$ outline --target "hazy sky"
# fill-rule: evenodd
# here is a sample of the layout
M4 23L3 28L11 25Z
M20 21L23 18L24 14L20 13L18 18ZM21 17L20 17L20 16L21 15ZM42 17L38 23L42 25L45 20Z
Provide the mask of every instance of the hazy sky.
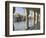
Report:
M18 7L14 8L17 9L15 11L20 14L23 15L24 15L24 8Z
M15 12L16 11L15 13L20 13L18 14L24 15L25 11L24 8L20 7L16 7L15 10L16 8ZM30 13L29 16L32 16L32 11L30 9Z

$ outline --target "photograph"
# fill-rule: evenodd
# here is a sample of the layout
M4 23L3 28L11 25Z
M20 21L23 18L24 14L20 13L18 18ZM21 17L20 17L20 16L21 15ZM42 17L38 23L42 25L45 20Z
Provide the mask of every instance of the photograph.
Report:
M40 8L30 8L18 7L13 7L13 31L26 30L40 30Z
M5 4L5 36L8 37L18 36L22 36L35 35L44 35L45 33L45 4L44 3L40 3L30 2L24 2L10 1L6 1Z

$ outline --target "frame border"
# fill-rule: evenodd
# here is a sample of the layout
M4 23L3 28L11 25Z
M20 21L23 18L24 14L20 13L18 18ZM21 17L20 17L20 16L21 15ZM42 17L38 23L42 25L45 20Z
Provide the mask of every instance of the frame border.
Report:
M11 1L5 1L5 36L8 37L19 36L24 36L35 35L44 35L45 33L45 3L41 3L29 2L23 2ZM43 25L44 25L43 28L43 33L39 33L33 34L27 34L15 35L9 35L9 3L18 3L22 4L20 3L25 4L34 4L39 5L43 5L43 22L44 20Z

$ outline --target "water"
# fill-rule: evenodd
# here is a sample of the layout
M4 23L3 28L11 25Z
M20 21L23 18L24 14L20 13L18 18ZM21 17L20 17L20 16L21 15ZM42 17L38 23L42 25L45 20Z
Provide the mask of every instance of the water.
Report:
M14 30L25 30L27 27L26 21L22 21L20 22L15 22L14 25ZM32 20L29 20L29 27L32 27Z

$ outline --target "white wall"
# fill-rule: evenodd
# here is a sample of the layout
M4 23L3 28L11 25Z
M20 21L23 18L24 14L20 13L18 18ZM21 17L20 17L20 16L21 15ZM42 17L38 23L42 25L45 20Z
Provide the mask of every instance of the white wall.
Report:
M0 38L6 38L5 36L5 2L6 0L0 0ZM15 37L15 38L46 38L46 32L45 35L34 35L34 36L20 36L20 37ZM41 2L41 3L45 3L45 9L46 9L46 2L45 2L46 0L13 0L13 1L24 1L24 2ZM46 11L45 11L45 14L46 14ZM7 38L10 38L10 37L7 37ZM45 21L46 22L46 20ZM12 38L14 38L12 37ZM12 1L12 0L11 0ZM46 15L45 15L46 16ZM45 18L46 19L46 18ZM46 24L45 25L46 25ZM46 26L45 26L46 27ZM46 28L45 29L46 29ZM46 31L46 30L45 30Z

